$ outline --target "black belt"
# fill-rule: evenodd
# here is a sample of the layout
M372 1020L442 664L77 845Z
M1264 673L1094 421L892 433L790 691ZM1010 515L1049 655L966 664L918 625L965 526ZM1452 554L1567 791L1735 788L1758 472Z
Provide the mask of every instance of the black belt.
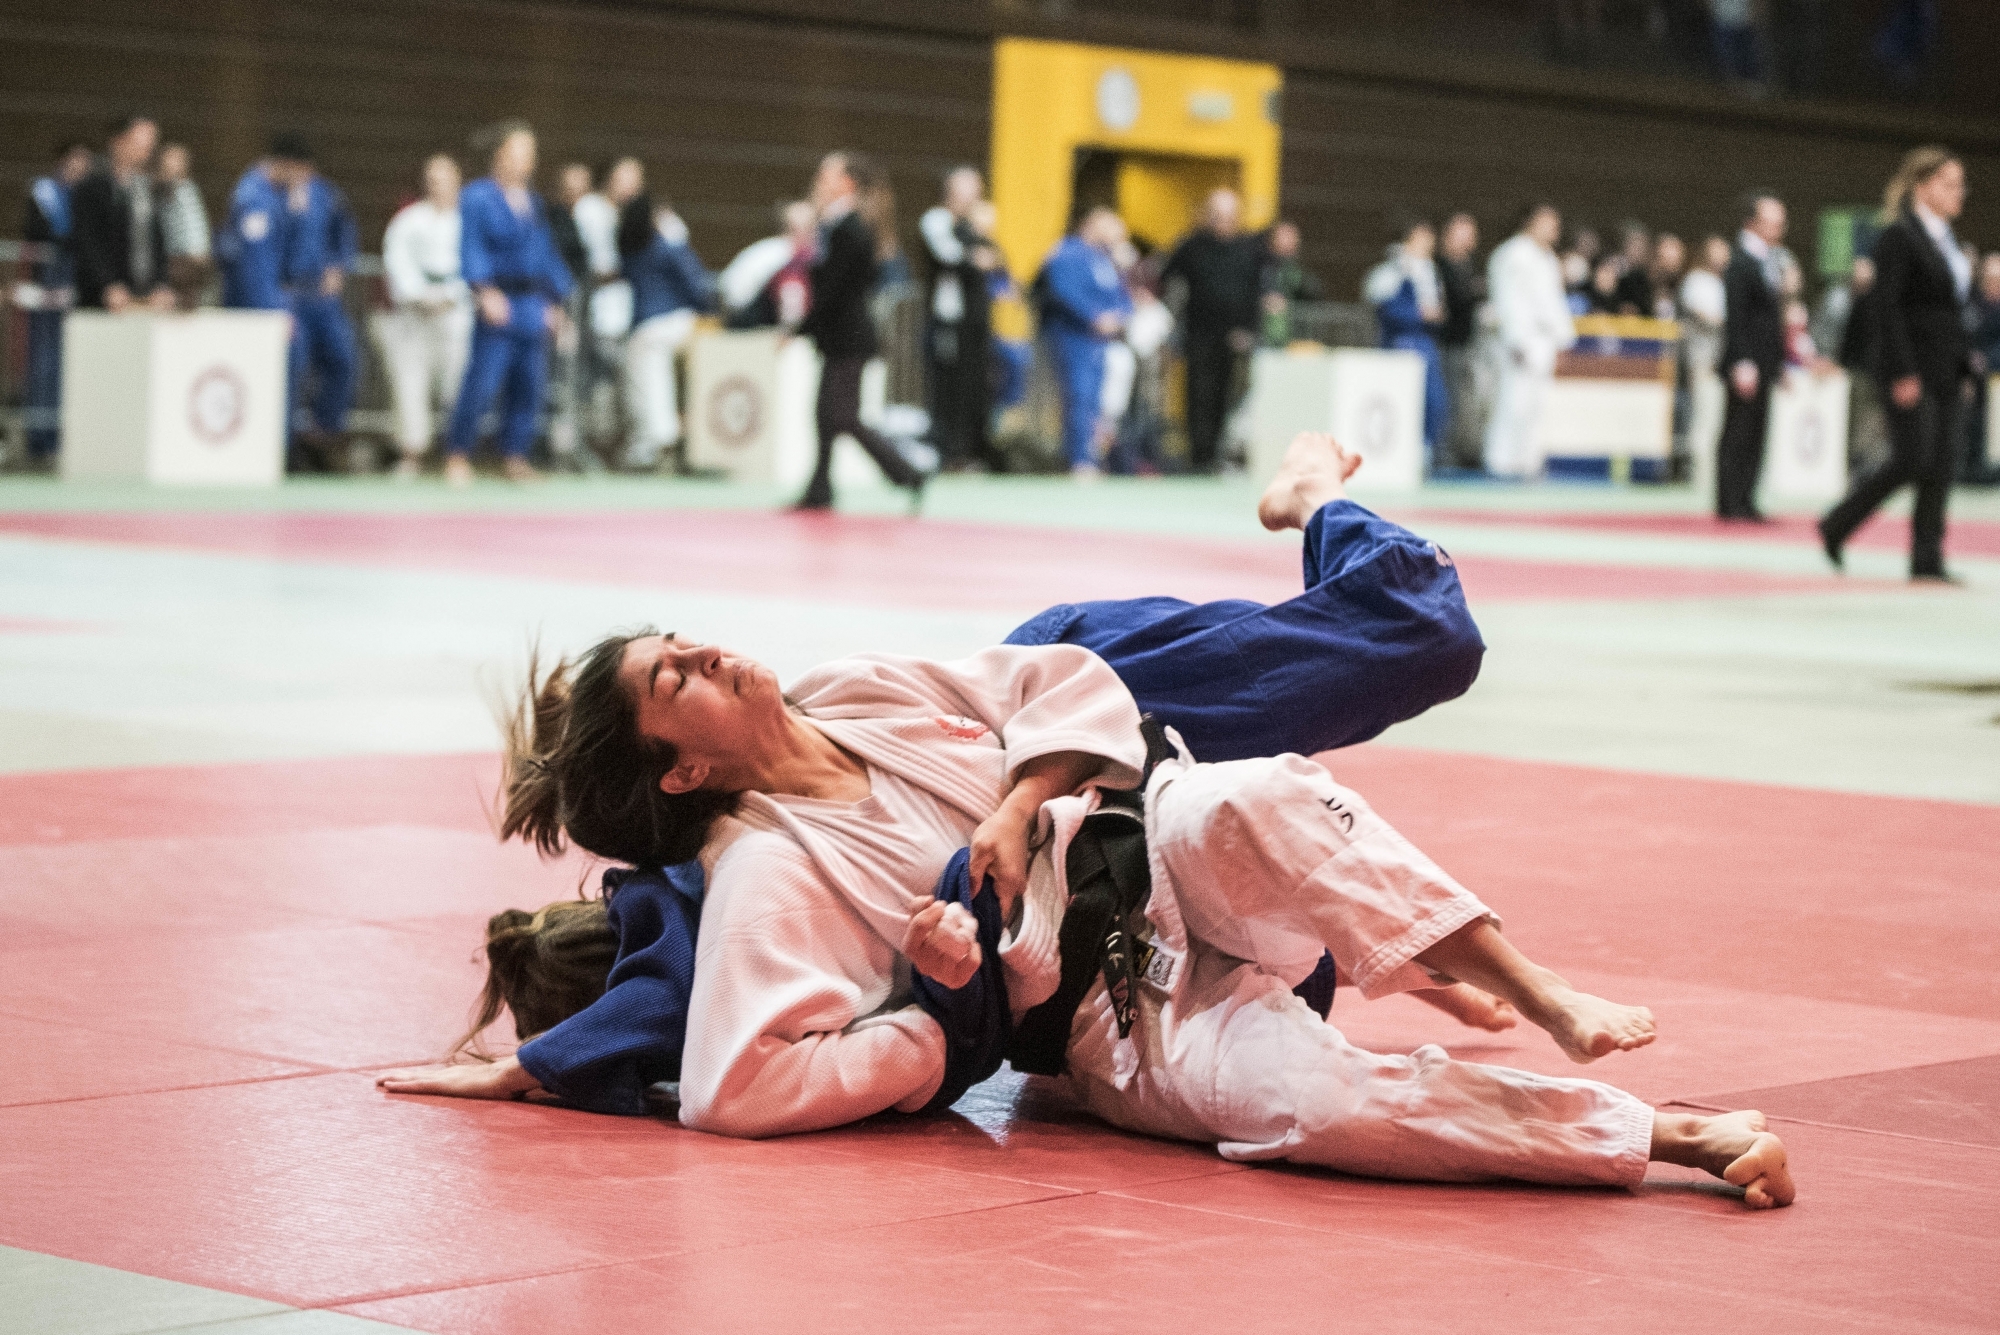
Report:
M532 280L496 280L489 284L508 297L527 297L541 294L542 288L540 284Z
M1068 847L1065 866L1069 896L1058 939L1061 979L1052 997L1026 1012L1010 1040L1006 1057L1017 1071L1060 1076L1066 1067L1066 1051L1075 1013L1100 971L1116 1014L1120 1039L1128 1036L1136 1015L1135 983L1152 959L1153 948L1135 941L1132 920L1147 907L1151 887L1144 821L1144 780L1138 791L1100 790L1100 809L1085 818ZM1145 777L1149 778L1156 763L1174 753L1157 721L1149 714L1141 722L1148 749Z

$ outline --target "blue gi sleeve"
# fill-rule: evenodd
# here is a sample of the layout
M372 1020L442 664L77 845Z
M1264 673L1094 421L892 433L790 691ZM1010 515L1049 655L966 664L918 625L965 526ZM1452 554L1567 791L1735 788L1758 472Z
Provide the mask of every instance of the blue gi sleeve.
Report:
M999 954L1002 925L998 898L988 877L976 893L971 889L969 873L970 848L959 850L948 864L935 890L935 898L964 906L975 916L982 961L978 971L964 986L953 990L914 970L911 980L916 1001L942 1028L946 1042L946 1069L940 1088L922 1111L931 1112L951 1107L968 1089L999 1071L1011 1036L1011 1013Z
M1069 318L1084 327L1089 327L1106 308L1086 259L1068 246L1062 246L1047 262L1045 290L1050 302Z
M284 201L276 192L242 182L233 194L227 225L216 239L215 252L225 276L225 305L239 309L277 310L285 307L282 269L282 235L286 220L283 215Z
M695 950L704 880L701 864L692 862L655 871L606 873L608 910L620 947L603 996L585 1009L522 1045L516 1056L541 1085L569 1104L595 1113L645 1115L648 1085L678 1079L695 966Z
M1392 298L1374 304L1382 337L1385 342L1397 336L1420 334L1427 331L1421 307L1416 297L1414 284L1406 279Z
M480 188L487 183L479 181L465 187L461 195L461 276L468 286L474 288L490 285L495 281L496 265L488 233L492 200L489 192Z
M719 307L716 281L689 245L682 244L671 247L670 258L689 305L699 313L712 313Z

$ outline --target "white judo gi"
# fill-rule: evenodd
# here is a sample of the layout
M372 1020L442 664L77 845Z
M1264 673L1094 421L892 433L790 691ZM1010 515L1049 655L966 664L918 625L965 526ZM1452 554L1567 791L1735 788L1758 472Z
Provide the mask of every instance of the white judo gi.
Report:
M1484 465L1491 474L1507 477L1539 476L1544 464L1539 438L1542 409L1559 354L1575 345L1576 335L1566 296L1560 264L1555 255L1525 234L1518 234L1496 248L1488 262L1489 299L1499 327L1499 384L1484 443Z
M1329 947L1346 975L1369 997L1434 983L1413 957L1489 911L1312 762L1295 756L1212 765L1170 760L1155 772L1146 800L1153 887L1144 936L1157 947L1131 1036L1121 1040L1100 978L1085 997L1072 1028L1065 1081L1098 1116L1134 1131L1213 1143L1230 1159L1285 1159L1378 1176L1440 1180L1520 1179L1554 1183L1636 1184L1648 1160L1652 1115L1645 1103L1604 1085L1457 1062L1431 1046L1405 1058L1356 1050L1290 992ZM1076 647L995 648L951 665L885 657L845 660L808 673L792 693L829 734L868 763L875 795L857 805L749 795L703 851L708 877L680 1089L684 1124L729 1135L764 1136L832 1127L888 1108L922 1108L943 1078L943 1032L910 998L907 963L896 953L904 927L972 828L994 810L1018 766L1039 755L1076 750L1105 758L1107 784L1133 783L1143 757L1136 706L1104 662ZM1047 803L1027 894L1001 948L1016 1017L1056 990L1067 843L1096 800L1089 795Z

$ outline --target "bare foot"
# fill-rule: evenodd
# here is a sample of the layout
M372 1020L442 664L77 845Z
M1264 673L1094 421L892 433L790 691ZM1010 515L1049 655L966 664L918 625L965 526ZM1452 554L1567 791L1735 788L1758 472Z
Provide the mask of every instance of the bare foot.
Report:
M1615 1051L1628 1051L1651 1044L1656 1037L1654 1017L1646 1007L1620 1005L1570 988L1565 982L1549 988L1549 1010L1542 1016L1531 1016L1576 1063L1588 1063Z
M472 467L466 456L453 454L448 457L445 466L445 478L448 484L455 488L463 488L471 485L474 476Z
M1324 503L1345 496L1344 484L1362 464L1361 456L1340 446L1329 433L1301 432L1289 444L1282 465L1258 502L1258 519L1267 530L1303 529L1312 516Z
M542 474L525 460L517 457L510 456L504 460L503 468L504 474L509 481L517 483L533 483L541 480Z
M1744 1189L1746 1206L1755 1209L1770 1209L1791 1205L1797 1193L1789 1171L1786 1149L1778 1136L1768 1131L1762 1112L1748 1110L1710 1116L1656 1112L1651 1158L1698 1168Z
M1514 1028L1520 1016L1510 1003L1467 984L1459 983L1447 987L1417 990L1412 993L1417 999L1442 1011L1469 1027L1497 1033Z

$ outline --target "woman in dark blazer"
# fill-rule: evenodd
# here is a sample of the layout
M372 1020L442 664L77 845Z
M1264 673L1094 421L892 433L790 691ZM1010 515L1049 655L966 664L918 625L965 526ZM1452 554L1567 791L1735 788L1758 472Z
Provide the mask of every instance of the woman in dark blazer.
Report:
M1970 348L1963 315L1971 284L1971 267L1951 230L1965 199L1965 174L1961 161L1944 148L1924 147L1909 153L1887 189L1884 212L1893 219L1876 242L1876 373L1888 404L1892 449L1890 459L1858 481L1818 526L1826 553L1837 569L1842 566L1844 544L1890 494L1906 483L1915 487L1910 568L1912 580L1949 582L1942 556L1946 504L1954 468L1952 442L1970 368Z

